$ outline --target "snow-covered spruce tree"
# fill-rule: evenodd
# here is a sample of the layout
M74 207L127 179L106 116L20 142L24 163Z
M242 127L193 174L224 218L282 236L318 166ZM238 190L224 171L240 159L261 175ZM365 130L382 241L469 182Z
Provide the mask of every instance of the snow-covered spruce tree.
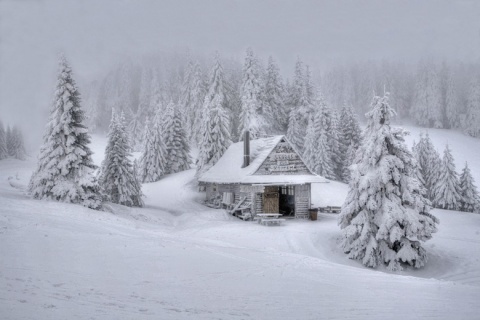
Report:
M4 159L8 157L7 143L6 136L6 132L4 128L3 124L0 120L0 160Z
M428 132L424 137L421 133L419 143L415 145L413 149L413 153L417 161L419 174L423 177L423 182L426 189L426 194L430 201L434 202L434 186L439 177L441 165L441 159L432 142L430 138Z
M450 210L455 210L459 207L459 203L461 200L461 196L460 183L458 179L458 175L455 169L454 160L448 145L446 145L438 178L433 186L433 194L434 198L433 202L435 207Z
M292 85L289 89L288 102L289 116L288 121L287 138L297 151L303 153L304 141L306 134L306 129L308 125L309 116L309 112L312 101L309 100L308 92L305 86L305 79L303 65L300 59L297 59Z
M23 136L21 131L18 127L14 125L11 132L12 138L12 145L11 149L12 153L12 157L19 160L25 160L26 158L26 151L25 149Z
M101 207L101 200L98 191L98 185L94 175L95 166L91 158L92 152L89 148L90 138L87 128L83 124L85 116L80 104L80 95L73 79L71 69L65 58L61 56L59 66L59 74L56 86L54 102L50 112L50 118L44 136L44 141L41 148L37 167L30 180L28 190L35 199L50 199L63 202L78 203L90 208L97 209Z
M225 107L225 93L223 85L223 70L217 54L215 58L215 63L210 76L211 79L208 91L204 101L201 134L202 139L199 148L199 153L197 161L197 177L206 171L217 162L231 144L230 129L230 120L229 115Z
M231 143L229 129L229 119L225 110L222 105L220 96L216 95L211 101L206 102L204 114L205 114L204 121L202 128L202 133L203 139L200 148L197 163L197 177L203 173L216 163L225 152Z
M14 140L12 128L8 125L7 124L6 133L6 144L7 152L9 157L13 157L15 153L14 150L14 144L15 146Z
M368 121L363 140L352 166L352 176L349 186L349 192L339 217L339 224L343 231L343 248L350 258L362 261L365 266L374 267L385 264L389 270L401 270L404 264L419 268L425 265L427 258L425 250L420 243L429 239L436 230L437 219L429 213L430 208L429 201L421 194L421 186L415 176L416 161L408 149L404 140L405 132L401 129L395 129L390 126L391 117L395 115L394 110L388 105L388 94L383 97L374 97L371 111L366 114Z
M480 79L474 78L471 83L468 95L467 106L467 114L465 122L465 132L469 135L473 137L480 137Z
M145 126L143 152L140 161L140 171L139 175L142 182L154 182L160 180L161 177L166 174L166 158L167 150L162 136L161 119L160 111L155 114L152 125L148 120Z
M287 129L288 120L284 98L285 89L284 89L281 77L279 73L279 68L271 56L269 58L265 79L264 94L264 101L263 112L265 121L269 124L269 133L275 132L276 133L283 132Z
M186 72L182 89L182 92L180 104L183 110L186 124L186 130L189 141L196 144L200 141L200 131L202 115L202 111L205 94L204 85L202 79L202 73L199 64L192 61L189 61Z
M99 174L99 183L105 200L115 203L132 207L143 207L141 187L137 180L132 162L130 159L131 155L129 152L130 148L125 123L124 114L116 115L113 109L108 136L108 141L105 152L105 158L102 162Z
M315 113L310 115L310 120L307 129L307 134L305 138L305 149L303 154L303 158L305 161L307 166L314 172L329 179L335 179L334 164L331 158L332 154L326 130L327 126L326 122L329 120L325 116L325 105L320 104Z
M182 117L178 108L171 100L165 111L162 121L162 137L166 147L166 166L165 166L167 173L174 173L190 169L191 159L189 154L190 150L186 133L182 123Z
M344 103L344 104L341 110L340 117L338 125L339 139L339 150L341 153L343 164L343 170L340 178L342 181L347 182L350 180L350 171L349 167L353 162L355 152L360 144L361 140L361 129L358 121L353 112L352 107Z
M475 184L475 182L472 176L469 168L467 163L465 163L465 166L460 177L460 195L461 197L459 209L462 211L471 212L480 212L480 195Z
M422 63L419 67L419 69L417 77L415 97L411 111L411 115L415 120L418 125L427 127L442 128L443 126L443 116L442 111L440 80L435 65L432 63Z
M251 48L248 48L243 69L243 78L241 92L241 96L242 106L240 114L240 127L239 125L240 138L244 137L244 132L249 131L252 139L255 139L264 134L265 124L263 117L260 113L261 105L260 94L261 86L259 72L257 62L253 52Z
M335 178L337 180L341 181L343 176L344 168L344 156L341 147L341 142L340 129L338 121L338 113L334 110L330 110L330 125L326 128L327 140L330 147L330 157L332 162Z

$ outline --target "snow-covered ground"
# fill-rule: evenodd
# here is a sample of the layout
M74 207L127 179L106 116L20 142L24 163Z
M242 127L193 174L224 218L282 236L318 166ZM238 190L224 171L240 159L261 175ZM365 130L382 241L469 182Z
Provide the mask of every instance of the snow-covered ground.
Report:
M222 211L208 208L199 204L205 195L197 192L193 182L193 170L169 176L158 182L144 185L146 208L135 209L112 205L113 213L93 211L76 205L30 200L22 191L35 165L33 159L26 161L4 160L0 162L0 319L328 319L476 319L480 311L480 215L438 210L433 211L440 219L439 231L425 246L429 254L427 266L422 270L393 273L365 268L355 261L348 260L336 245L340 231L336 224L336 215L320 213L318 222L289 220L282 226L268 227L234 218ZM479 168L472 162L479 161L480 142L461 135L449 144L458 163L468 159L476 180L480 183ZM347 191L344 183L318 184L313 191L315 205L341 205ZM106 140L95 138L96 163L100 162ZM431 131L432 140L442 144L444 138ZM444 135L453 140L457 133Z

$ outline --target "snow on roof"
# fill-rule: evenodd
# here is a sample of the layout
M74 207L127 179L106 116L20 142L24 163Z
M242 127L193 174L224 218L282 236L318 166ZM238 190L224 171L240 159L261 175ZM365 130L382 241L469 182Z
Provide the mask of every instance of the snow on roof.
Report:
M281 135L257 139L250 141L250 165L242 169L244 154L244 146L243 141L232 144L218 162L207 171L199 178L199 182L218 183L236 183L259 184L291 184L314 183L320 183L329 182L324 178L315 174L285 175L253 175L259 168L275 147L285 136Z

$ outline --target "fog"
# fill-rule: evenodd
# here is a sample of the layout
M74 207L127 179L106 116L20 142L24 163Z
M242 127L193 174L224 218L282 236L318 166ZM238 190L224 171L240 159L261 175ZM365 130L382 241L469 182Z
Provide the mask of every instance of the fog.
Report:
M43 131L54 90L57 57L59 52L65 52L80 85L92 81L117 62L128 57L132 59L161 51L174 51L183 52L187 49L205 54L218 50L222 55L242 59L246 48L250 45L262 58L272 54L279 63L283 73L291 73L297 56L311 65L313 70L319 70L333 62L374 60L415 61L422 57L464 61L478 61L480 56L480 1L217 1L104 1L0 1L0 119L7 124L15 123L23 127L27 141L36 141Z

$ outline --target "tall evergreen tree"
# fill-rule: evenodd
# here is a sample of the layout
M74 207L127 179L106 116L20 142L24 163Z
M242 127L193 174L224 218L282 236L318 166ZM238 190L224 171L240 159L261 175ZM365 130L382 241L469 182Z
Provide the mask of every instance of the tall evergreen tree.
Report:
M446 145L442 162L440 169L440 173L433 187L434 205L439 208L451 210L455 210L459 207L459 203L461 200L461 195L460 185L457 172L455 170L454 160L448 145Z
M269 123L269 133L276 132L285 132L288 122L286 107L284 100L284 89L281 77L279 73L279 68L271 56L269 56L264 89L265 90L264 97L264 107L263 111L265 120Z
M471 82L467 102L467 113L465 127L465 132L469 135L473 137L480 137L480 77L475 77Z
M130 148L128 138L128 134L126 130L125 121L123 111L119 116L112 112L112 118L108 135L108 141L105 153L105 158L102 163L99 174L99 182L102 193L106 200L115 203L131 207L143 207L141 187L138 182L129 151Z
M342 173L340 177L342 181L347 182L350 180L350 171L349 167L353 162L355 152L360 144L361 140L361 129L358 121L353 112L352 107L344 103L342 108L338 125L339 137L339 150L341 154L341 159L343 163L343 169Z
M305 140L305 149L303 154L303 158L311 170L316 173L329 179L335 179L335 165L332 159L332 152L327 130L329 121L327 108L325 104L320 104L315 113L310 115L310 120L307 128L307 132Z
M239 130L241 139L243 137L245 132L249 131L252 138L253 139L257 138L265 133L265 122L261 113L260 115L261 107L261 102L260 98L261 84L258 67L258 63L251 48L248 48L243 69L243 79L241 93L242 108L240 114L240 125Z
M223 70L217 54L214 65L211 73L209 89L205 98L203 110L203 121L201 131L202 140L199 147L199 153L197 161L197 176L201 175L217 162L231 144L230 131L230 121L228 113L225 107L225 93L223 83Z
M6 144L7 152L9 157L14 157L15 151L15 146L13 133L12 128L8 125L7 124L6 133Z
M96 209L101 206L101 201L98 195L98 184L93 174L96 167L91 159L92 152L88 146L90 139L87 128L83 124L85 116L80 104L80 95L72 76L72 70L63 55L60 59L59 75L56 86L54 102L50 112L50 118L44 136L44 142L41 148L37 168L30 179L29 191L36 199L49 199L66 202L77 203Z
M295 67L293 82L289 90L288 103L289 115L288 122L287 137L297 151L303 153L304 141L306 134L306 129L308 125L309 116L309 112L311 109L311 102L309 98L307 89L305 85L305 73L302 62L298 57Z
M162 130L163 128L162 136L167 150L166 157L166 167L167 173L174 173L190 169L191 158L189 154L190 150L186 133L182 123L182 118L178 108L171 100L166 109L162 123Z
M161 121L160 110L155 115L152 126L148 120L145 126L143 152L140 161L140 171L139 175L142 182L154 182L160 180L161 177L167 173L166 167L167 163L166 158L167 150L162 135Z
M460 194L461 198L459 208L460 210L468 212L480 212L480 195L475 184L475 182L472 176L469 168L467 163L465 163L465 166L460 177Z
M6 132L2 122L0 120L0 160L4 159L8 157L7 143L6 136Z
M441 161L440 157L433 144L430 138L428 133L424 136L420 134L420 139L419 143L414 146L413 152L418 164L418 170L421 177L423 177L424 185L426 189L427 195L430 201L434 202L435 198L434 193L434 188L435 184L439 177L441 168Z
M436 230L437 219L429 213L429 201L421 194L421 186L415 175L416 162L406 146L404 139L406 133L401 129L391 128L390 122L395 113L388 103L388 94L383 97L374 97L371 111L366 114L368 121L363 140L352 167L352 178L349 185L349 192L339 217L339 225L344 230L343 249L351 259L361 260L364 265L370 267L386 265L389 270L401 270L404 264L418 268L423 267L427 260L426 252L420 242L428 240Z
M180 103L184 113L185 117L186 128L188 139L197 145L200 140L200 131L202 119L202 112L205 95L202 73L199 64L190 60L188 64L182 90L182 97Z
M11 132L12 140L12 145L11 149L12 153L12 157L19 160L25 160L26 158L26 149L25 151L23 136L21 131L18 127L14 125L12 129L12 134Z
M415 101L412 110L412 116L419 125L428 127L441 128L443 127L443 116L441 108L442 105L441 100L441 93L440 80L436 69L434 63L424 63L420 65L417 77Z

